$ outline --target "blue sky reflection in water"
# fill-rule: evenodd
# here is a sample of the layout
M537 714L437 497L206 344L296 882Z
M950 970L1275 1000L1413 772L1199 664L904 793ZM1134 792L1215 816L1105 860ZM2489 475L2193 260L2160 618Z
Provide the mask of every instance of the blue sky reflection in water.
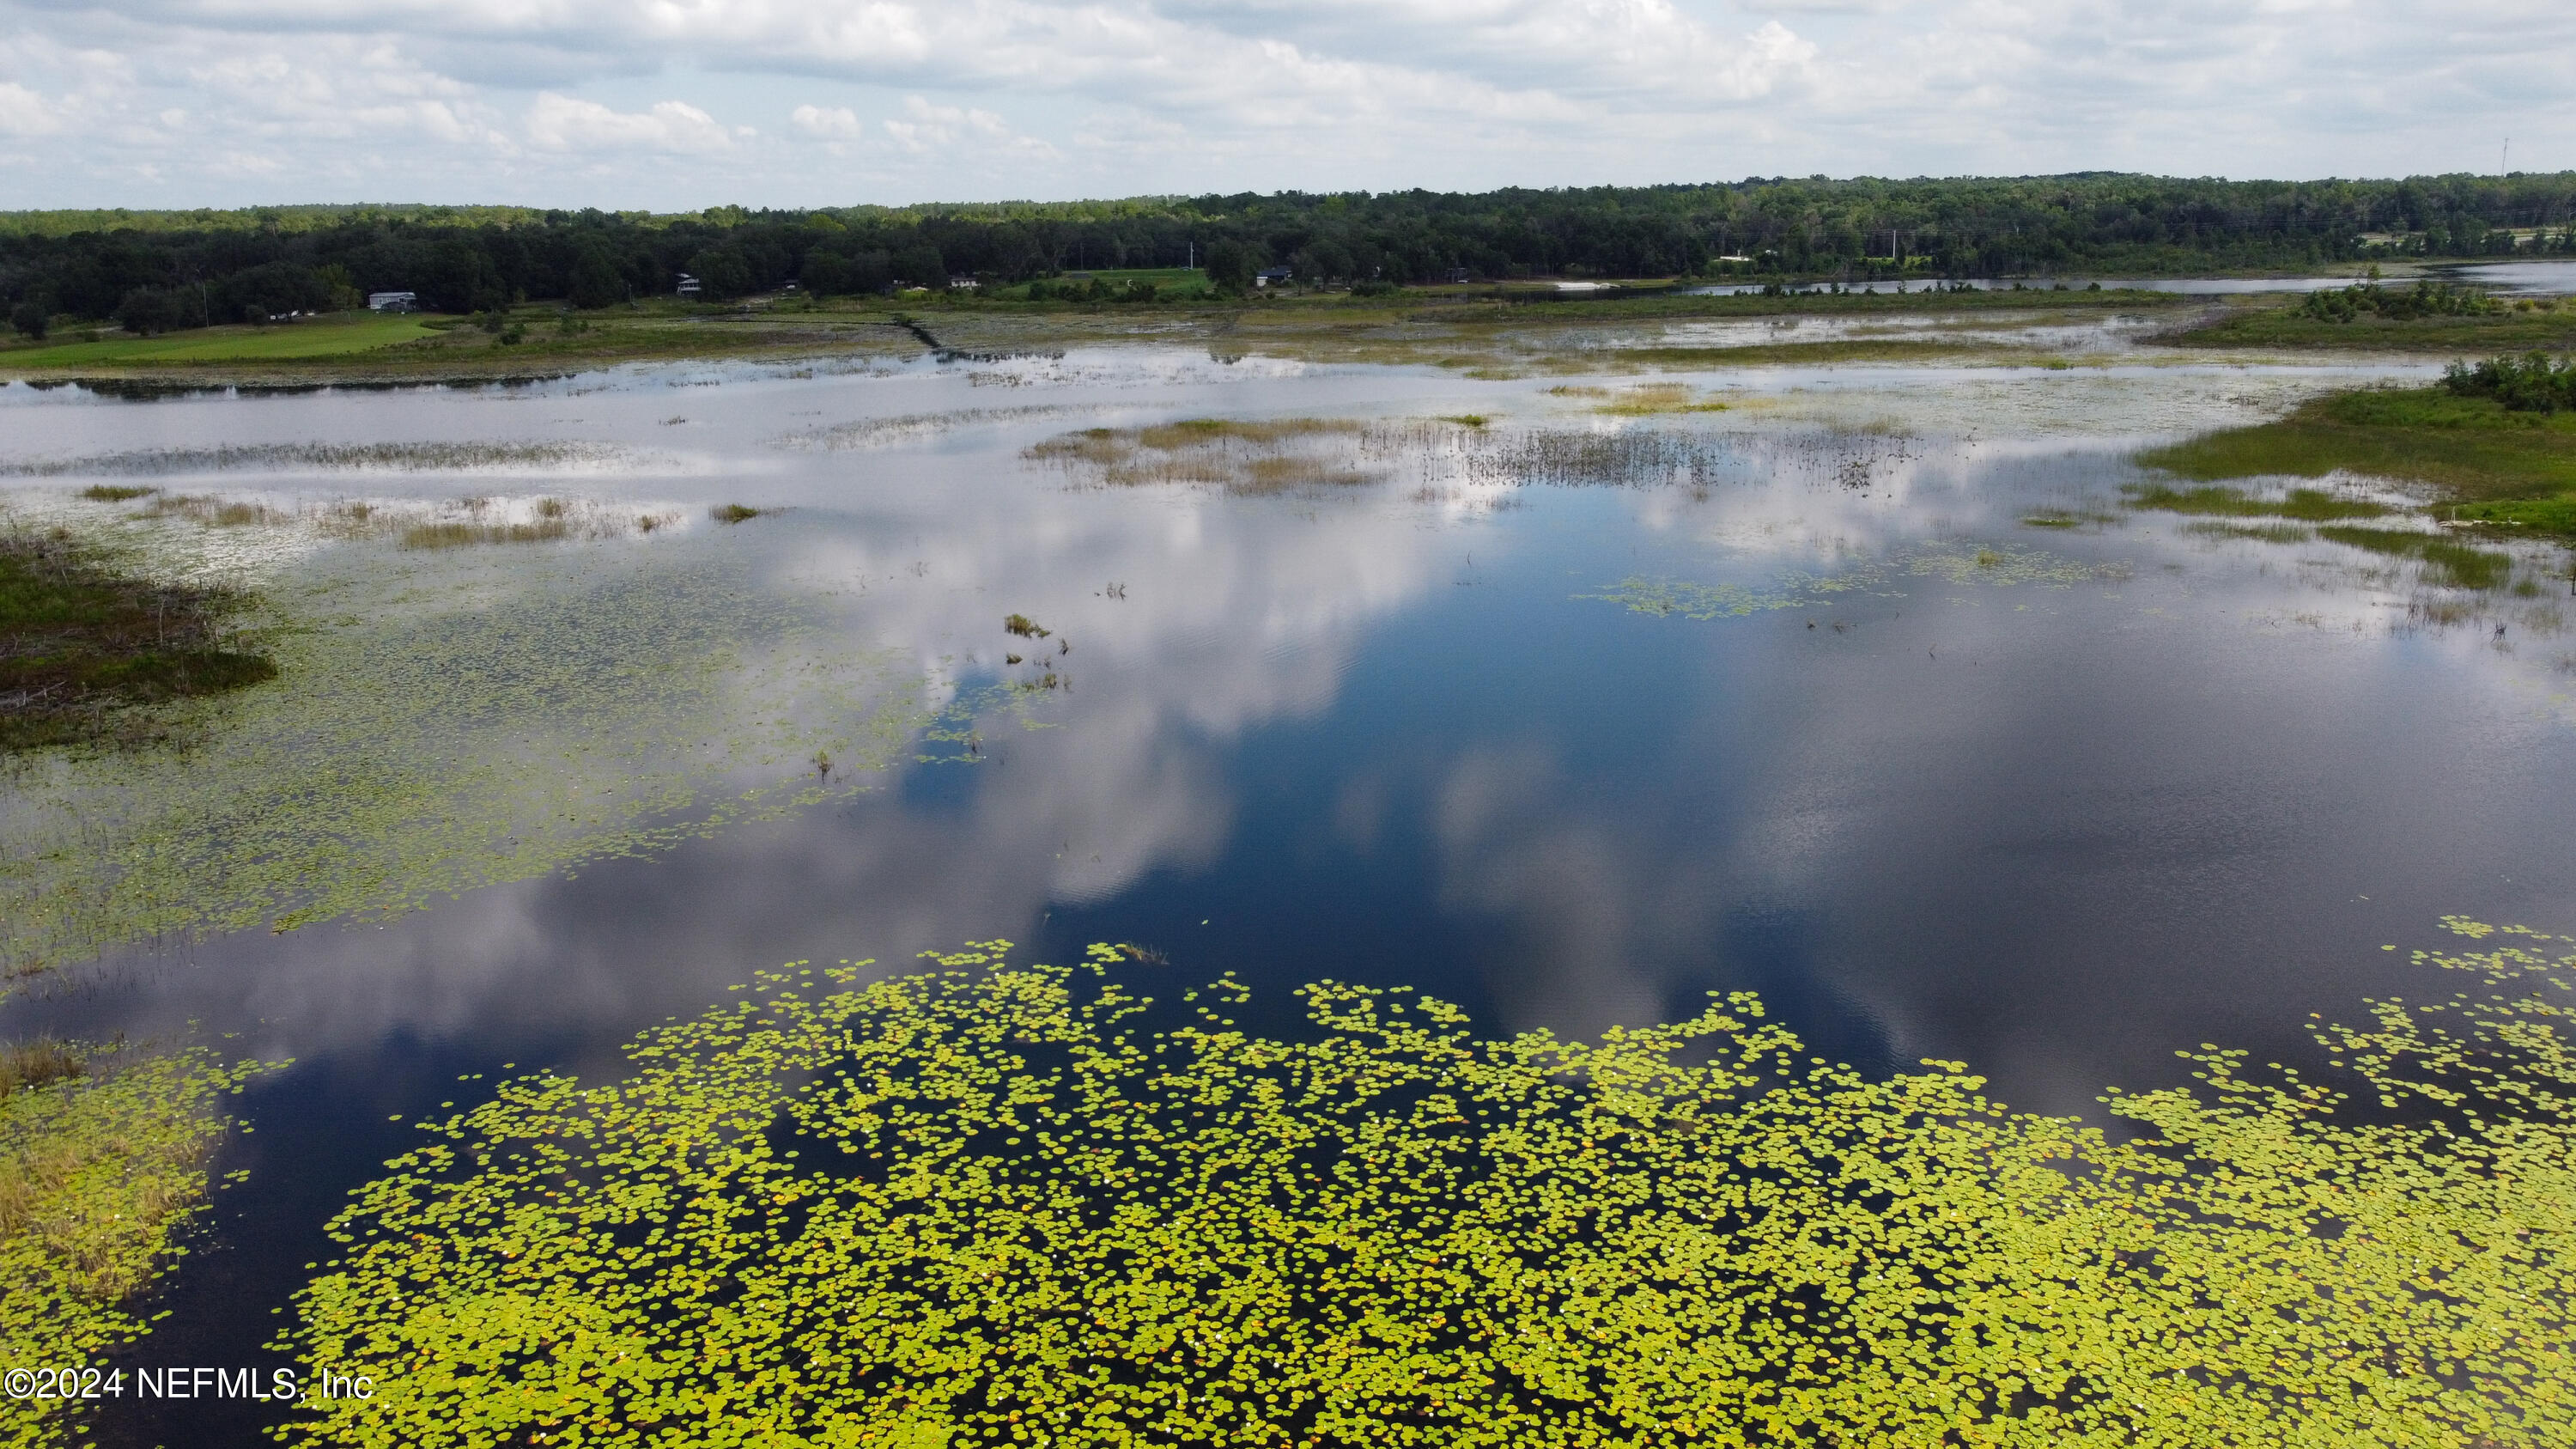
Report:
M399 1123L489 1086L456 1078L505 1064L610 1070L618 1042L781 960L868 957L902 970L918 951L1000 934L1057 957L1101 939L1164 951L1175 984L1234 970L1274 994L1320 975L1431 989L1504 1029L1662 1020L1713 988L1756 988L1831 1055L1869 1063L1964 1058L2016 1106L2081 1111L2105 1082L2152 1086L2202 1040L2292 1053L2305 1015L2408 989L2403 954L2445 914L2576 928L2576 802L2549 786L2576 767L2564 554L2517 554L2522 593L2471 594L2332 541L2229 537L2119 506L2136 439L2239 418L2262 390L2334 383L2333 375L2168 369L2122 380L2123 412L2083 373L1910 374L1869 392L1857 373L1696 379L1735 401L1726 413L1611 419L1546 386L1173 357L1101 361L837 377L659 372L522 389L112 403L12 389L10 462L209 441L585 439L635 448L627 464L547 475L229 472L184 487L319 497L550 493L785 509L734 529L695 525L670 558L727 557L835 622L818 649L884 650L962 688L1035 674L1040 649L1069 686L1035 694L1030 727L988 715L972 763L901 761L863 795L633 859L475 891L402 917L120 951L5 1009L5 1028L169 1036L192 1022L299 1065L254 1089L214 1242L177 1277L156 1355L228 1349L266 1333L341 1194L407 1139ZM1535 488L1390 462L1377 482L1253 498L1192 486L1097 487L1021 454L1065 430L1203 416L1429 417L1475 409L1496 435L1671 430L1703 440L1699 480ZM1746 613L1631 608L1655 597L1754 599ZM117 1420L119 1437L209 1433L188 1421ZM1054 631L1034 642L1001 631L1017 611Z

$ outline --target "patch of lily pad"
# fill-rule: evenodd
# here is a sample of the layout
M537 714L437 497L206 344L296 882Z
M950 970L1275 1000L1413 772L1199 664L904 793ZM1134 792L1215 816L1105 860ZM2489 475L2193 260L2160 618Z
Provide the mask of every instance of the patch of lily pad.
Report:
M2576 1120L2572 942L2454 921L2462 946L2420 959L2466 988L2444 1000L2373 1002L2362 1025L2313 1024L2333 1067L2323 1079L2208 1045L2188 1052L2196 1087L2105 1096L2126 1132L2008 1110L1956 1061L1877 1078L1817 1057L1747 994L1715 996L1691 1019L1584 1040L1486 1036L1438 999L1323 980L1303 989L1308 1028L1291 1040L1249 1033L1228 1016L1248 994L1232 977L1160 1002L1114 946L1067 966L1017 964L993 941L873 983L866 962L765 974L728 1005L637 1038L623 1081L529 1076L426 1132L333 1226L343 1249L302 1292L281 1349L382 1385L373 1400L310 1403L284 1433L289 1444L1394 1446L2019 1445L2540 1444L2576 1436Z
M206 1209L213 1152L231 1129L222 1100L265 1066L251 1062L229 1063L204 1046L167 1052L51 1043L6 1049L10 1064L34 1053L49 1066L43 1073L0 1072L0 1368L92 1367L151 1328L139 1297L187 1253L186 1226ZM0 1397L0 1443L31 1447L82 1443L82 1402L13 1391Z

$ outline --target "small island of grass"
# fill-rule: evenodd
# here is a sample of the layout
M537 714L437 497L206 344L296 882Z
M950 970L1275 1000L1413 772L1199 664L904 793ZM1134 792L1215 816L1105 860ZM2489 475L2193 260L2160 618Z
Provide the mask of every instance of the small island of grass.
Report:
M116 738L147 731L126 711L129 706L232 690L276 677L276 665L264 656L230 647L221 625L244 602L239 594L222 588L162 583L122 571L60 532L0 531L0 753Z
M2474 367L2457 367L2442 384L2424 388L2360 390L2313 399L2278 421L2212 433L2141 453L2138 461L2203 485L2259 476L2318 478L2340 472L2423 483L2438 491L2442 519L2576 535L2576 409L2516 405L2515 389L2534 367L2570 377L2569 365L2528 358L2498 358ZM2159 489L2160 500L2145 504L2191 512L2248 511L2188 506L2197 493L2218 496L2213 490ZM2325 496L2294 492L2293 499ZM2286 512L2278 506L2253 511Z

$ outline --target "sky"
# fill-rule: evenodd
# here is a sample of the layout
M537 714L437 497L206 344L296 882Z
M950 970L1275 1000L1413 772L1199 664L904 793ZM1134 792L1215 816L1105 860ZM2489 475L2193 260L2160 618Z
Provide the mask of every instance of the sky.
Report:
M408 201L675 210L1271 191L1438 189L1730 180L1763 175L1990 175L2095 170L2280 178L2576 168L2576 7L2563 0L1808 0L1742 5L1713 0L240 0L0 0L0 209Z

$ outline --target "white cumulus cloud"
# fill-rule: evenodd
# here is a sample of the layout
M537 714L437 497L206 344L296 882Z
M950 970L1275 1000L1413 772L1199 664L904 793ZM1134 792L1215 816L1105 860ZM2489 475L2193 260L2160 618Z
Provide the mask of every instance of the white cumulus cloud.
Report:
M527 115L526 131L531 144L550 151L638 150L693 155L724 151L734 144L734 134L699 107L680 100L662 100L643 112L620 112L602 104L547 91L539 94Z
M40 95L14 82L0 82L0 134L27 137L49 134L61 128L61 121Z
M975 0L0 0L0 134L54 138L8 157L23 204L192 204L352 194L677 208L730 199L781 204L1255 189L1643 182L1807 173L1904 175L2118 169L2253 177L2488 169L2507 134L2520 168L2576 167L2576 6L2554 0L1920 0ZM194 177L194 158L232 153L274 161L257 196Z

